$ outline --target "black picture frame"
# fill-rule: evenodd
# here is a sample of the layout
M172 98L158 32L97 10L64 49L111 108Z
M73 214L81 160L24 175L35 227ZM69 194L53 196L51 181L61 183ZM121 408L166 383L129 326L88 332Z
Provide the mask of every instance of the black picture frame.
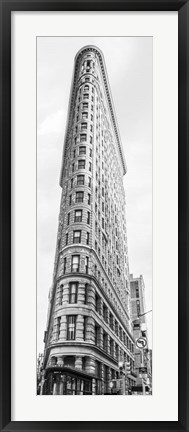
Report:
M1 278L0 295L1 318L0 323L0 374L0 430L5 431L55 431L60 430L67 431L86 430L97 431L106 430L110 431L127 430L185 431L189 431L189 346L188 335L189 321L187 313L189 309L188 260L189 230L188 228L189 210L188 188L189 182L187 173L189 169L189 120L188 116L189 110L189 7L188 0L119 0L115 1L111 0L92 0L88 2L84 0L74 1L54 0L34 0L30 1L24 0L0 0L1 57L0 98L1 129L0 152L1 175L0 188L0 231L1 235L0 262L1 266L0 271ZM179 38L178 55L179 79L178 77L179 91L178 99L179 109L178 120L179 124L178 143L179 206L179 264L178 304L179 326L179 363L178 374L179 378L178 393L179 416L177 422L136 422L101 422L97 421L85 422L61 422L11 421L11 11L63 11L65 10L86 11L178 11L178 34ZM166 387L166 379L162 384L162 391L170 392ZM175 319L173 318L170 311L170 319Z

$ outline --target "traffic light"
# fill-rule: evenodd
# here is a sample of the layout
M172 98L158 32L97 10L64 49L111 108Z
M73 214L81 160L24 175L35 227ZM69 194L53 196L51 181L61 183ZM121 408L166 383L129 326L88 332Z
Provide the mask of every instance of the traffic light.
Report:
M131 367L130 362L126 362L126 374L130 374L131 372Z

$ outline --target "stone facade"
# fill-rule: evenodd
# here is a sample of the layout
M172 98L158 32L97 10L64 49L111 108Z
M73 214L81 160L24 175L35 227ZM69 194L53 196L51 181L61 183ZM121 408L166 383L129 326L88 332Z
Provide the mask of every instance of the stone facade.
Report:
M109 383L119 375L118 360L130 361L132 371L134 367L134 344L130 314L130 293L128 255L125 212L125 194L123 186L123 176L126 172L126 165L113 107L104 59L100 50L92 46L87 46L80 50L75 58L74 73L71 91L60 181L62 192L52 288L50 289L47 328L45 335L45 353L44 357L45 377L44 394L72 394L98 394L111 393Z
M130 278L131 307L132 320L133 326L133 334L135 342L139 338L141 337L145 339L147 343L146 347L142 350L137 348L136 342L134 346L135 360L135 371L137 376L136 385L137 387L141 387L141 392L144 391L144 386L148 387L151 392L152 382L152 372L150 358L150 351L148 345L148 335L146 323L146 318L145 311L146 313L145 300L145 288L144 281L142 275L135 279L131 273ZM140 377L139 369L144 366L147 370L147 373Z

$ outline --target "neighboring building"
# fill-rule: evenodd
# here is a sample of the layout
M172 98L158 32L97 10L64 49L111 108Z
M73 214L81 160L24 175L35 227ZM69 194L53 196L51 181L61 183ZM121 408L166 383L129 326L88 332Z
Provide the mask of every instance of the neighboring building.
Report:
M43 363L44 355L41 353L39 353L37 360L37 394L40 394L41 392L41 385L42 377Z
M111 393L110 381L119 377L119 361L130 362L131 368L130 380L134 385L134 348L130 315L130 291L125 209L126 203L122 177L126 174L126 165L116 120L104 59L101 51L92 45L81 49L76 56L70 98L60 181L62 192L53 280L53 284L50 291L48 320L45 335L44 376L43 394L94 394L104 394Z
M138 393L143 392L147 393L151 391L152 377L150 355L150 351L148 345L148 337L147 330L146 321L145 292L145 288L144 281L142 275L137 278L133 278L132 273L130 276L130 284L131 306L131 312L133 327L133 335L135 342L134 348L135 354L135 371L137 375L136 385ZM138 349L136 345L136 339L143 338L147 343L144 349ZM141 368L146 368L146 373L141 375Z

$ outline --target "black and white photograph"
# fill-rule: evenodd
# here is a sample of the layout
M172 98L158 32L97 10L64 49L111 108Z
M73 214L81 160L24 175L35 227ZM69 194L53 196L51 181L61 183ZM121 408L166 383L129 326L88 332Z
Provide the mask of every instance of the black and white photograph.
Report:
M36 146L37 172L37 306L36 395L100 395L149 396L153 395L152 364L153 279L152 258L152 203L153 99L153 37L41 37L36 37L37 57L36 75L37 83L36 101L37 109L37 142Z

